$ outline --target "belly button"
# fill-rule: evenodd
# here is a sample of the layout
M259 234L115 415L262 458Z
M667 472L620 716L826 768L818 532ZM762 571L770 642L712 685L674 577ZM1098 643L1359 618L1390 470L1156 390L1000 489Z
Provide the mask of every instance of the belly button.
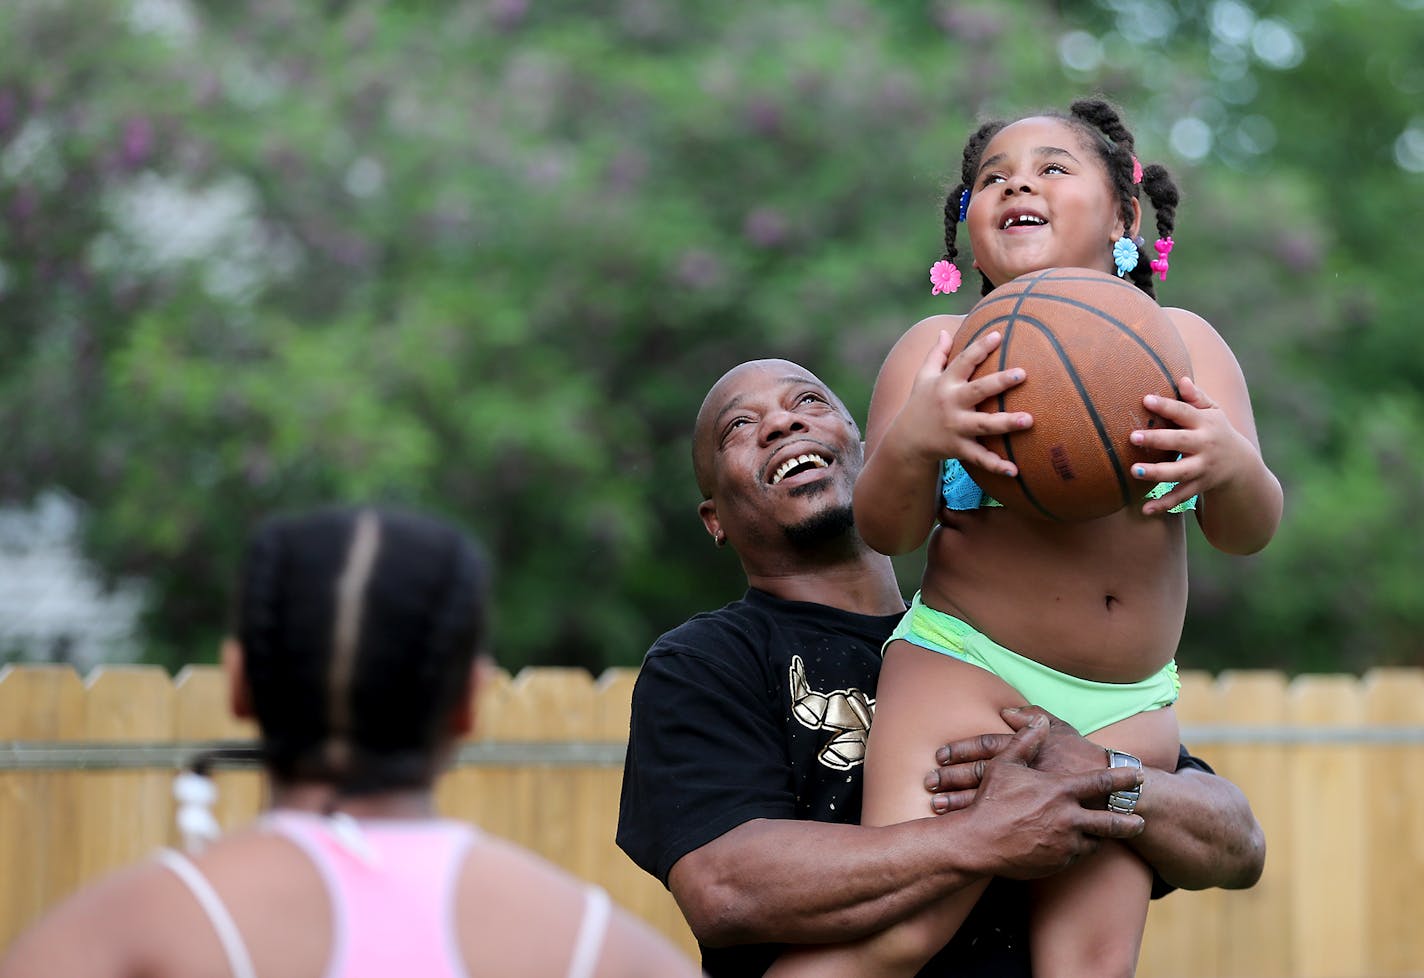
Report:
M1113 594L1106 594L1104 600L1105 608L1110 611L1112 610L1115 604L1119 603L1119 600Z

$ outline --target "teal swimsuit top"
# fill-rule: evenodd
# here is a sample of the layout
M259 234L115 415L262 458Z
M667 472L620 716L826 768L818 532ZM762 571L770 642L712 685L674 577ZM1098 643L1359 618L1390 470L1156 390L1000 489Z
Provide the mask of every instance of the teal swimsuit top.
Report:
M958 459L946 459L942 467L941 494L944 506L952 510L969 510L986 507L1002 507L1001 503L991 498L975 483ZM1177 483L1158 483L1144 498L1160 498L1169 492ZM1195 509L1199 497L1194 495L1187 500L1172 507L1168 512L1179 513Z

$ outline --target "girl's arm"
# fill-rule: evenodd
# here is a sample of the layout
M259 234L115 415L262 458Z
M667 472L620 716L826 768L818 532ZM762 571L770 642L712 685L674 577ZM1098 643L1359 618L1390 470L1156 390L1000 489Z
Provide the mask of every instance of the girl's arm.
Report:
M956 458L1012 475L1014 466L978 443L976 437L1029 427L1032 417L1023 413L980 413L975 405L1023 381L1023 370L1013 369L991 373L972 381L970 375L1000 343L997 331L983 335L951 361L949 351L961 317L933 316L916 324L894 345L877 378L867 422L866 462L854 489L854 508L857 527L866 544L889 556L918 548L935 523L939 507L939 473L943 459Z
M150 973L155 957L147 945L152 921L165 921L175 935L184 934L194 921L179 915L174 908L183 884L151 861L119 871L83 888L48 911L15 941L0 959L0 978L37 978L62 975L77 978L133 978Z
M1190 352L1194 377L1181 382L1182 401L1173 401L1150 396L1144 402L1149 409L1178 426L1132 433L1134 444L1178 452L1182 457L1174 462L1143 466L1133 474L1152 480L1179 483L1170 494L1144 505L1144 515L1164 510L1199 493L1198 520L1206 538L1216 549L1235 554L1251 554L1263 548L1273 537L1284 509L1281 485L1262 459L1246 382L1236 358L1221 336L1204 319L1183 309L1167 309Z

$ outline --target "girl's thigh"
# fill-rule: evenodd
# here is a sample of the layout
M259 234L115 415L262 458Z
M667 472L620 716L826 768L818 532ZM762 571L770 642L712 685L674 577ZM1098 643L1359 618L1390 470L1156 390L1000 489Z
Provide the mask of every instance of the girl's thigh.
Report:
M1008 731L999 711L1007 707L1026 705L1023 697L1001 679L973 664L902 641L894 641L888 646L877 689L875 709L867 747L862 825L885 825L931 815L930 796L924 786L925 775L935 767L935 751L947 742L983 733Z
M1092 732L1087 737L1097 744L1133 754L1147 766L1174 772L1178 760L1180 736L1179 724L1174 710L1171 706L1137 714Z

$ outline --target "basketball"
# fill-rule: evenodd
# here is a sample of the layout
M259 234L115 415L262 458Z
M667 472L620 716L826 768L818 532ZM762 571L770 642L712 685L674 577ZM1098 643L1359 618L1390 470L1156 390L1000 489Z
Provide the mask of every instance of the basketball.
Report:
M1179 400L1178 380L1191 374L1189 355L1174 325L1154 300L1133 284L1103 272L1078 268L1052 268L1020 276L984 296L965 318L952 343L951 358L984 332L997 329L1003 337L1000 347L975 371L974 377L1017 366L1026 372L1024 382L978 405L982 412L1029 412L1035 420L1029 429L979 438L984 445L1018 467L1018 476L1009 478L966 463L965 469L986 494L1018 513L1058 521L1085 521L1108 515L1142 499L1154 484L1131 477L1132 465L1174 460L1175 455L1132 446L1130 432L1169 425L1142 405L1148 393Z

